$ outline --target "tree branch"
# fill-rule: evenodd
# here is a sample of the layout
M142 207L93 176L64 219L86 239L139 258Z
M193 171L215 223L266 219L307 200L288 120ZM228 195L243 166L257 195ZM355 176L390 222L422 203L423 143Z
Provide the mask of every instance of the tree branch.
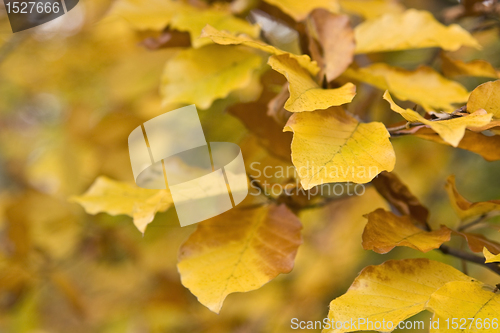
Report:
M456 257L465 260L469 262L475 263L487 268L499 275L500 275L500 268L497 264L491 263L485 263L485 258L467 252L450 247L446 245L441 245L439 249L442 253Z

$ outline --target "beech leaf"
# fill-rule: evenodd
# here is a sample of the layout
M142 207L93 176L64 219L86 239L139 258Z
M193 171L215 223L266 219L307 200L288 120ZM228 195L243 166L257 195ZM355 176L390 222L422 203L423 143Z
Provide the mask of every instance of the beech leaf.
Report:
M258 40L253 39L247 36L243 35L236 36L224 31L220 31L209 25L207 25L203 30L201 36L210 38L214 43L222 45L243 45L269 53L273 55L281 55L286 54L298 61L301 66L309 71L313 75L317 75L319 68L315 61L311 61L311 58L307 55L296 55L282 50Z
M212 44L196 49L191 48L182 51L167 61L163 74L161 89L164 104L194 104L201 109L208 109L216 99L227 97L233 91L245 88L252 82L253 74L262 66L262 58L250 50L239 47L229 48Z
M257 289L274 278L281 273L287 273L292 270L297 249L302 242L300 231L302 226L297 217L284 205L269 205L251 209L233 209L213 218L199 223L197 229L180 248L178 267L182 284L186 287L197 297L200 302L214 312L219 313L225 298L228 294L236 292L245 292Z
M329 109L303 113L296 113L292 115L285 126L284 131L292 131L294 135L292 142L292 161L300 177L301 183L306 190L323 183L344 182L366 183L370 181L379 173L383 171L392 171L395 164L395 155L394 150L389 140L389 134L383 124L378 122L361 123L338 106Z
M427 252L438 248L445 242L449 241L451 236L451 230L444 226L435 231L426 231L416 227L409 216L397 216L382 209L378 209L365 216L369 220L363 232L363 249L372 251L383 254L388 252L397 246L406 246L422 252Z
M497 80L484 83L473 90L471 94L467 103L467 110L471 113L477 110L482 109L486 110L488 113L492 113L495 118L500 118L500 80Z
M401 13L405 10L404 6L400 4L399 0L340 0L340 4L343 10L349 13L358 14L366 19L370 19L378 17L388 13L396 14Z
M488 250L487 247L484 247L483 249L483 253L485 257L486 260L485 263L493 263L500 262L500 254L495 255Z
M341 87L336 89L323 89L316 83L305 69L301 67L295 59L286 54L276 56L276 55L270 57L268 63L273 69L285 76L289 83L289 88L290 96L285 104L285 109L292 112L314 111L320 109L326 109L332 106L336 106L351 102L356 93L356 86L350 82Z
M456 82L445 78L431 68L426 66L421 66L413 71L390 66L384 63L377 63L367 67L356 69L349 68L344 75L351 79L355 79L372 85L383 90L388 90L398 99L404 101L409 100L421 105L425 109L429 111L442 110L450 112L456 109L452 104L457 103L465 103L469 97L469 93L463 86Z
M431 13L426 11L413 9L409 9L402 13L389 13L377 18L366 21L355 27L356 53L362 53L381 52L412 49L422 48L437 47L450 51L456 51L462 46L469 46L477 48L481 47L475 38L468 32L455 23L447 27L438 22Z
M386 91L384 95L384 99L389 102L392 110L400 114L409 122L419 122L428 126L441 136L444 141L449 143L456 148L464 136L467 127L477 127L486 125L491 121L492 115L483 110L479 110L472 114L456 118L432 121L425 118L415 111L408 109L404 109L398 106L392 99L388 91Z
M500 78L500 73L488 62L480 59L471 61L466 63L462 60L454 59L450 57L444 53L442 53L441 56L442 63L441 68L444 75L451 78L463 76L483 77L496 78Z
M389 323L385 326L386 330L381 329L380 332L390 332L402 321L424 310L426 305L432 294L446 283L452 281L470 281L471 278L452 267L442 263L425 259L407 259L403 260L390 260L378 266L369 266L362 270L349 289L345 294L331 301L328 317L330 321L341 322L351 322L351 318L364 318L373 322L379 321L392 322L392 329L388 329ZM333 332L337 333L350 332L361 330L368 330L367 325L359 325L355 328L325 329L323 333Z
M147 226L153 220L156 213L166 211L173 203L169 190L161 190L145 189L110 179L101 175L83 195L72 197L71 201L78 203L83 206L86 212L93 215L103 212L112 215L118 215L123 214L133 217L134 224L143 234Z

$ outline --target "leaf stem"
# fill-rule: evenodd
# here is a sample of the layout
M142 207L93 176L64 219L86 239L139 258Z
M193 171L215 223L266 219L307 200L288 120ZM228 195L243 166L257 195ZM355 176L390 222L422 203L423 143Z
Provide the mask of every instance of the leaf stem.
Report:
M469 223L458 227L457 230L460 231L464 231L470 228L471 227L481 223L482 222L488 217L486 216L488 215L484 214L475 220Z

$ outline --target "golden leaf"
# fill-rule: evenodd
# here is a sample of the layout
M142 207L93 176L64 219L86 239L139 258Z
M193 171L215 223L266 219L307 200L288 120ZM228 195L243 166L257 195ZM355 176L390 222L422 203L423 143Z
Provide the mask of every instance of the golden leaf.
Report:
M326 109L332 106L336 106L351 102L356 93L356 88L354 84L348 83L341 87L336 89L323 89L314 81L306 70L300 66L298 62L287 54L279 55L274 55L269 58L268 64L275 70L285 76L289 83L290 96L285 104L285 109L292 112L314 111L320 109Z
M433 121L426 119L416 112L410 109L404 109L398 106L392 99L388 91L386 91L383 97L389 102L392 110L402 115L408 122L419 122L428 126L441 136L444 141L449 143L456 148L464 136L467 127L474 127L483 126L487 124L491 121L492 115L483 110L479 110L470 115L461 117L442 120L437 120Z
M181 276L182 284L186 287L197 297L200 302L214 312L219 313L224 300L228 294L236 292L245 292L257 289L281 273L287 273L292 270L295 257L298 247L302 242L300 231L302 226L297 217L284 205L269 205L251 209L234 209L199 224L197 229L180 248L178 268Z
M355 28L356 53L363 53L391 51L412 49L434 47L440 47L446 50L453 51L457 50L462 46L469 46L477 48L481 47L475 38L468 32L455 23L447 27L438 22L429 12L413 9L409 9L402 13L389 13L380 17L365 21Z
M432 294L427 306L430 311L434 312L436 316L440 318L440 326L447 329L446 319L449 319L450 328L457 332L462 332L466 333L473 332L493 332L498 330L492 328L491 321L494 318L498 318L498 313L500 313L500 296L491 290L487 290L483 284L477 281L453 281L448 283ZM460 322L461 317L465 319L466 324L462 327ZM459 320L455 328L451 325L458 320L452 321L454 318ZM485 324L487 318L490 323L488 328Z
M440 229L436 231L426 231L416 227L409 216L397 216L382 209L378 209L365 216L368 218L368 222L363 233L363 249L372 251L383 254L388 252L397 246L406 246L422 252L427 252L438 248L445 242L449 241L451 236L451 230L444 226Z
M456 110L452 103L465 103L469 97L469 93L463 86L458 83L445 78L431 68L426 66L422 66L412 71L387 65L383 63L377 63L364 68L356 69L349 68L344 74L346 77L368 83L382 90L388 90L397 98L403 101L409 100L419 104L425 109L429 111L442 110L450 112Z
M277 7L294 19L296 21L301 21L305 19L311 11L317 8L323 8L333 13L337 13L339 11L340 7L337 0L310 0L306 1L288 0L263 0L268 3Z
M496 254L491 253L485 246L483 249L483 253L485 257L486 261L484 262L489 263L493 263L500 262L500 254L494 255Z
M496 70L490 63L484 60L474 60L466 63L461 60L453 59L444 53L441 53L441 57L442 63L441 68L444 75L451 78L455 77L464 76L484 77L495 78L499 78L500 74Z
M338 106L327 110L293 114L285 126L284 131L292 131L294 135L292 143L292 160L300 177L302 186L306 189L325 183L338 182L345 182L366 183L370 181L379 173L385 170L392 171L395 164L395 154L389 139L389 134L383 124L378 122L364 123L359 122Z
M95 214L103 212L112 215L117 215L124 214L133 217L135 226L143 233L149 223L153 220L156 213L166 211L173 203L170 194L167 190L160 190L144 189L101 176L94 183L83 195L72 197L71 201L78 203L82 206L88 214Z
M220 31L209 25L207 25L203 30L201 36L202 38L208 37L215 43L222 45L243 45L269 53L273 55L279 55L286 54L298 61L301 66L309 71L312 75L316 75L318 73L319 69L316 62L311 60L308 55L296 55L276 48L261 41L255 40L244 35L235 36L224 31Z
M313 58L318 61L325 73L328 81L332 81L345 71L350 64L352 63L355 49L354 34L350 21L349 16L333 14L321 9L318 9L312 12L308 31L321 46L322 53L315 57L315 53L311 51ZM314 44L314 41L309 42Z
M135 0L121 0L115 6L111 14L122 17L133 25L137 30L161 30L167 26L173 29L190 32L191 42L194 47L198 47L207 44L207 40L200 39L198 38L206 24L210 24L218 29L223 29L235 33L244 33L255 38L258 37L260 29L257 25L253 26L246 21L232 15L229 6L215 6L207 8L198 8L181 1L163 0L157 0L144 2Z
M229 48L212 44L196 49L188 49L180 52L173 58L167 61L162 80L161 89L164 104L194 104L201 109L208 109L216 99L227 97L233 91L245 88L252 82L253 73L262 66L262 58L250 50L239 47L233 47Z
M389 329L387 324L385 330L377 330L383 332L390 332L402 321L424 310L427 302L433 293L446 283L452 281L471 281L469 277L449 265L426 259L406 259L404 260L391 260L377 266L367 266L359 275L345 294L335 299L330 303L329 320L337 322L350 322L352 318L364 318L373 322L378 321L392 322L393 328ZM369 329L366 325L359 325L354 329L324 329L323 333L333 332L337 333L350 332Z
M484 83L475 88L470 95L469 99L467 103L467 108L468 112L474 112L480 109L485 109L488 113L492 113L495 118L500 118L500 80L497 80Z
M451 176L447 178L446 188L450 200L455 210L461 219L464 220L485 215L492 216L500 214L500 200L494 200L482 202L475 202L473 203L463 197L458 191L456 187L455 176ZM482 246L480 250L475 252L479 252L482 250Z
M399 3L398 0L340 0L341 9L349 13L358 14L366 19L370 19L378 17L388 13L397 14L401 13L405 10L404 6Z

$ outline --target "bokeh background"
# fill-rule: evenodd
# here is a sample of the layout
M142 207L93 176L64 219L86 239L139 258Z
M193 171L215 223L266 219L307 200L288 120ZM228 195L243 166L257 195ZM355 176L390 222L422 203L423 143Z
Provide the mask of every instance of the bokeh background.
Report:
M344 293L362 268L394 258L429 257L462 268L460 261L434 252L425 255L414 250L398 248L385 256L362 250L361 237L365 222L363 215L387 204L369 185L365 195L337 201L326 207L301 212L304 243L299 249L294 268L290 274L281 275L258 290L228 297L219 315L209 312L181 283L176 267L178 247L197 226L179 228L174 209L158 214L143 236L127 216L89 215L78 205L69 201L70 196L83 194L99 175L133 183L127 145L128 134L139 124L163 112L159 90L164 65L180 48L150 50L141 43L155 33L136 33L124 19L107 15L113 0L82 0L76 8L56 21L15 35L11 33L6 16L0 18L0 333L97 332L101 333L184 332L291 332L290 319L321 320L327 316L329 301ZM500 199L500 162L487 162L476 154L411 137L392 139L397 156L396 173L430 209L432 226L455 226L458 220L449 203L444 187L447 176L456 174L459 191L472 201ZM244 155L258 156L271 165L287 165L269 156L240 122L225 111L231 101L220 100L207 110L200 110L208 141L231 141L241 143ZM368 86L358 86L358 94L348 110L366 120L378 120L389 124L400 121L381 98L383 92ZM475 34L485 49L478 51L468 49L454 53L463 60L484 59L500 68L500 47L498 26ZM440 67L433 50L372 55L370 61L383 61L406 68L414 68L423 63ZM444 22L446 9L456 5L455 1L414 0L402 2L404 6L428 10ZM481 268L468 264L469 274L491 284L497 284L495 276ZM484 81L475 77L460 80L470 90ZM459 22L466 28L476 23L473 18ZM371 96L372 103L366 104L366 96ZM417 318L429 318L428 313Z

